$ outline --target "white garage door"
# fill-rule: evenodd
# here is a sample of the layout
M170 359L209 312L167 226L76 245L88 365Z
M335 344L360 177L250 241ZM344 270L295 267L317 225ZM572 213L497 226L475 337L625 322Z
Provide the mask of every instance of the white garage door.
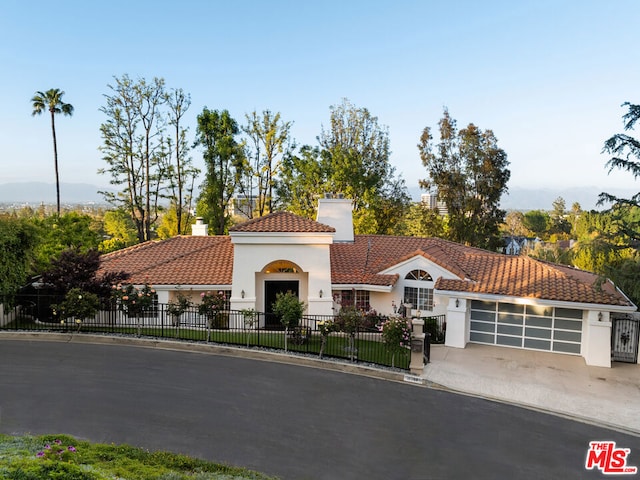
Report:
M479 301L472 301L470 320L470 342L480 343L575 354L580 354L583 311L576 309L558 308Z

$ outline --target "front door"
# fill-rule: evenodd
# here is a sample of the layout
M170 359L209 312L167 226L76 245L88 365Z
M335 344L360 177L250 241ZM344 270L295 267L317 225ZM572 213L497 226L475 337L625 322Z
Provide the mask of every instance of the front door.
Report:
M637 363L638 357L638 347L640 331L640 320L631 318L614 318L612 328L612 360L622 362Z
M272 281L265 281L265 306L264 310L266 314L265 319L265 329L281 329L283 328L277 317L273 313L273 304L276 300L277 293L284 293L290 291L297 296L299 296L299 280L274 280Z

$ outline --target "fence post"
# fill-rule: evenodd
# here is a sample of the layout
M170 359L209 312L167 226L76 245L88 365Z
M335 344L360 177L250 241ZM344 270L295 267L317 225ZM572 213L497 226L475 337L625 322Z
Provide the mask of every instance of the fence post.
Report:
M410 344L411 356L409 368L411 373L415 375L422 375L424 368L424 343L425 335L423 331L424 325L424 320L417 318L412 318L412 331Z

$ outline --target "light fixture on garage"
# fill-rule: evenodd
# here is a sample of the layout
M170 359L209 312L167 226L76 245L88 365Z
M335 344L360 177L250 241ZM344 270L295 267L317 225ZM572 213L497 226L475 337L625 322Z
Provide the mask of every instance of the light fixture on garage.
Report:
M243 298L244 300L245 296L245 292L243 289L241 292L241 298Z
M322 298L323 296L323 291L321 288L319 291L319 297Z
M460 299L456 298L455 303L456 308L460 307L459 306L459 300Z
M603 316L602 312L599 312L598 315L598 321L600 321L601 323Z

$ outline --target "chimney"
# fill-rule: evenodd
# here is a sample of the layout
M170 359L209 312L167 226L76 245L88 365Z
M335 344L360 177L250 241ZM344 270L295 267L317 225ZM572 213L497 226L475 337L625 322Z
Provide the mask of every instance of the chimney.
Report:
M325 194L323 198L318 199L317 221L335 228L336 232L334 238L334 242L354 242L353 220L352 216L353 206L352 200L343 198L343 194Z
M192 236L208 236L208 225L204 223L204 219L201 217L197 217L196 219L196 223L192 225Z

